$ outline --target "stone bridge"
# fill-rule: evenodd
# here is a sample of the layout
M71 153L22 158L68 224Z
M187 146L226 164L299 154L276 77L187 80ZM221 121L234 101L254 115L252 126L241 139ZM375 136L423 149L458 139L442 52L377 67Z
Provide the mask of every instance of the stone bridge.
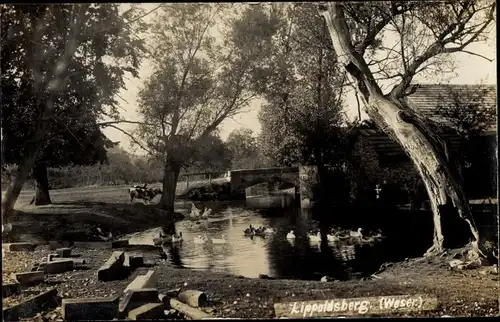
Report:
M278 181L292 183L296 187L300 194L301 200L301 206L308 208L312 197L311 187L317 180L317 171L316 167L304 166L297 166L295 167L285 167L265 168L255 169L233 170L230 171L229 175L231 186L231 194L233 198L245 198L245 189L249 187L263 182Z

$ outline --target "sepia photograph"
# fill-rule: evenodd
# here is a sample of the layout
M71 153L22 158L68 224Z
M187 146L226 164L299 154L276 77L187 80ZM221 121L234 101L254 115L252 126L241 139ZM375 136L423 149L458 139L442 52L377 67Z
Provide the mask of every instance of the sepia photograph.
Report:
M0 4L2 289L3 321L70 321L442 317L500 317L496 30L496 0L439 0L429 1L240 2Z

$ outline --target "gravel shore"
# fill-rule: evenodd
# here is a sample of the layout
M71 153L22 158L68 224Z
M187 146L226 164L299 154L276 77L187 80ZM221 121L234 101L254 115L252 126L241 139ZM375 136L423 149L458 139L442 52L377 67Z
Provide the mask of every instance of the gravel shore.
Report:
M275 318L275 313L273 307L273 303L307 300L315 300L413 294L423 294L438 296L438 306L436 311L411 313L416 316L493 316L498 315L498 277L491 274L483 274L481 269L458 271L451 271L441 262L433 262L415 259L400 263L396 263L378 275L379 279L364 281L338 281L326 282L314 281L253 279L203 271L174 268L155 251L140 251L143 255L147 267L138 268L127 278L119 281L103 282L97 280L96 272L111 254L112 250L73 249L73 253L87 261L86 268L47 276L45 283L30 287L20 294L3 299L4 309L49 289L56 287L61 298L102 297L120 295L128 284L139 274L143 274L151 268L158 272L157 289L162 292L178 288L182 290L196 289L206 293L213 309L212 314L217 317L254 318ZM51 253L47 246L40 246L33 252L7 252L3 259L3 279L6 284L11 278L10 273L28 271L34 263ZM43 312L32 321L61 321L61 310L58 308L47 312ZM388 316L405 316L405 314L393 313Z

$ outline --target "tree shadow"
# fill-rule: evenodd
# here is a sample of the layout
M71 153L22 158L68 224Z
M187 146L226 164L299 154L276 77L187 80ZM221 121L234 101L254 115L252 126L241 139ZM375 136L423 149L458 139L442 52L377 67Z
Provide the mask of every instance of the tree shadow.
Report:
M119 236L164 225L172 225L173 222L184 219L183 215L178 213L173 216L168 216L166 211L160 209L155 205L134 204L126 203L112 203L93 201L78 200L69 202L60 202L45 206L31 209L15 210L10 220L12 224L12 229L10 233L2 235L2 242L27 242L40 243L50 241L67 241L71 242L78 241L104 241L97 234L97 226L104 232L105 236L111 233L111 240L115 239Z

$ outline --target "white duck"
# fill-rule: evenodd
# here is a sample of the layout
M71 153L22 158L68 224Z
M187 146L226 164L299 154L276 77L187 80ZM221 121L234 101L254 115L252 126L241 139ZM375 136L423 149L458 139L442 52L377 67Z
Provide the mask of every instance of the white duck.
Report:
M274 233L274 229L270 227L266 228L265 228L264 232L267 233L271 234Z
M212 209L208 208L204 208L206 209L204 210L202 216L201 214L201 219L208 219L208 218L212 212Z
M292 230L286 235L286 239L295 239L296 237L293 230Z
M338 236L331 234L327 234L327 240L330 242L336 242L340 241L340 238Z
M350 236L354 238L363 238L362 231L364 229L360 228L359 227L357 231L350 231Z
M205 235L203 236L198 236L194 237L194 243L197 244L204 244L208 241L208 237Z
M179 232L179 235L172 235L172 243L178 243L183 241L183 239L182 232Z
M309 234L308 236L310 241L313 242L320 242L321 240L321 235L319 231L317 234Z
M221 238L212 238L211 240L213 244L225 244L226 242L226 236L224 235L223 234Z
M189 215L189 218L192 220L197 220L199 219L201 214L200 215L200 211L194 204L193 202L191 212Z

